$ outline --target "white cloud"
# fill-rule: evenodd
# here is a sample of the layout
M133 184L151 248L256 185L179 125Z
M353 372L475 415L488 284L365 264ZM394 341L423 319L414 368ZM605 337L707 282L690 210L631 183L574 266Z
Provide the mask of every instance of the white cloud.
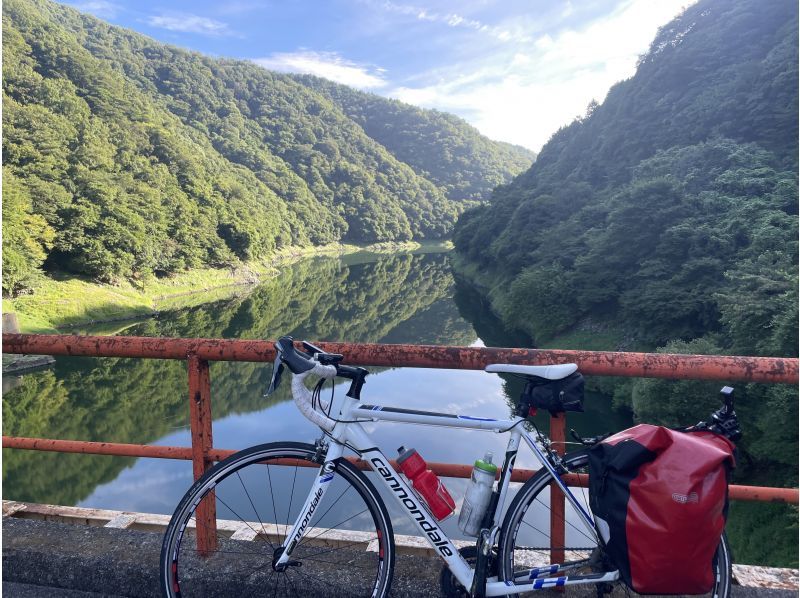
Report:
M478 20L469 18L461 14L448 12L433 12L428 9L408 4L399 4L388 0L377 3L373 0L366 0L367 4L376 5L389 12L415 17L417 20L443 24L452 28L465 28L487 34L501 41L506 42L514 40L519 41L528 41L531 39L525 34L518 34L503 28L488 25Z
M231 35L232 32L227 24L217 20L188 13L172 12L168 12L158 15L153 15L147 18L146 22L151 26L177 32L188 33L192 33L210 36L216 36Z
M87 12L101 18L108 19L112 19L116 17L121 8L118 4L113 3L107 0L88 0L81 2L75 2L68 4L71 6L83 12Z
M486 53L491 57L450 66L428 75L429 84L399 86L388 92L391 96L413 104L458 113L489 137L504 140L538 150L557 129L583 114L591 99L602 101L613 84L634 74L638 56L646 51L659 26L666 24L693 0L625 0L614 12L575 29L555 30L524 42L524 30L535 31L535 23L526 23L517 18L514 26L501 24L492 27L494 37L502 40L508 32L508 50Z
M286 72L296 72L316 75L350 86L362 89L369 89L383 87L387 84L384 74L385 70L368 65L359 64L344 58L334 52L318 52L307 50L302 50L292 53L274 53L268 57L255 59L252 61L268 69Z

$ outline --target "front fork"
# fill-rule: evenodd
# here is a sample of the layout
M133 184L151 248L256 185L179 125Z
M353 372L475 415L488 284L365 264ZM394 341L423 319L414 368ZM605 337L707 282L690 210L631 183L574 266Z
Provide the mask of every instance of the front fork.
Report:
M281 571L291 564L290 559L292 552L300 542L304 534L308 529L311 521L318 506L321 502L335 474L336 460L343 456L344 446L334 443L330 445L324 444L321 440L317 444L316 458L324 459L310 492L289 533L286 537L279 550L280 556L273 563L273 569Z

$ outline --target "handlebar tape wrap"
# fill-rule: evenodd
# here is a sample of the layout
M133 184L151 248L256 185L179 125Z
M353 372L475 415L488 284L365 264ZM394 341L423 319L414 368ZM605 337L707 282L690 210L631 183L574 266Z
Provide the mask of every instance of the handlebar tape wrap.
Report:
M305 386L304 381L309 374L313 374L328 379L336 377L336 367L323 365L317 363L312 369L292 376L291 388L294 401L301 413L311 422L327 431L331 431L335 425L335 421L324 415L314 410L312 406L312 392Z

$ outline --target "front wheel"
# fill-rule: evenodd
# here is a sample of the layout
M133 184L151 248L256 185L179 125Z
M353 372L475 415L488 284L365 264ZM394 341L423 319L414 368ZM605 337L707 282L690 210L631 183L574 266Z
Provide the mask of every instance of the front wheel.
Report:
M551 507L551 488L555 488L556 495L564 497L546 470L541 470L521 487L511 504L504 519L498 557L498 573L501 581L513 581L520 572L553 564L561 565L559 572L551 575L579 575L590 574L604 566L602 554L596 534L584 526L581 515L568 501L564 499L564 511L553 514ZM730 549L724 534L712 564L715 574L715 584L709 596L716 598L730 598L732 578ZM572 485L576 475L588 477L588 456L584 451L565 456L564 463L573 479L566 480L581 509L591 516L588 488ZM555 526L564 530L562 539L553 540Z
M284 596L386 596L389 592L395 557L391 523L386 509L374 487L361 472L345 459L335 461L334 477L308 523L304 536L292 552L288 566L275 568L273 564L281 554L283 541L291 530L320 470L320 465L314 462L315 448L307 444L286 442L260 445L242 451L217 464L195 483L179 503L164 536L160 565L162 594L169 597Z

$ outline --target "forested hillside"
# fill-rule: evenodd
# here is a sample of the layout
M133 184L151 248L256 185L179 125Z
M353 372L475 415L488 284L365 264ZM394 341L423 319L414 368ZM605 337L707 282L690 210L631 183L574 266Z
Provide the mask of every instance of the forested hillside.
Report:
M543 148L532 168L495 192L489 205L465 212L453 233L464 277L480 283L504 322L533 336L534 343L580 349L595 338L607 338L603 349L642 349L681 353L798 356L798 86L798 5L790 0L701 0L660 31L632 78L614 86L602 104L590 106L585 116L557 132ZM769 485L797 485L797 388L779 385L739 384L737 407L744 423L739 468ZM631 409L638 420L669 425L690 425L717 403L719 383L638 379L613 386L614 404ZM782 531L791 512L776 507L771 513L770 539L750 548L745 562L765 562L797 539ZM754 534L766 510L751 519Z
M39 268L81 274L100 281L148 278L206 265L223 266L262 257L281 247L347 242L400 241L447 236L465 200L485 199L489 188L476 180L506 181L531 163L530 152L484 139L463 121L389 102L405 135L396 139L365 132L365 125L314 85L240 61L214 59L168 46L46 0L10 0L3 3L3 35L4 293L16 293L29 287ZM447 155L450 147L459 148L455 156L429 173L408 157L407 147L415 138L421 155ZM352 103L365 94L350 92ZM480 155L475 163L461 157ZM383 123L394 124L390 114Z
M510 184L496 189L489 206L473 209L461 216L454 235L457 251L495 286L491 294L496 307L505 318L541 341L571 328L582 318L621 322L641 340L652 345L717 333L723 350L790 356L797 352L797 3L786 0L764 3L757 0L701 0L661 31L639 63L635 77L613 86L603 104L590 106L585 117L558 131L543 148L534 165Z
M360 125L369 136L385 147L398 159L410 165L417 172L443 188L450 200L486 200L495 186L509 182L509 172L522 172L535 160L535 153L519 146L489 140L472 127L453 115L433 110L425 110L397 101L366 93L312 75L296 75L295 79L323 94L342 110L346 115Z

